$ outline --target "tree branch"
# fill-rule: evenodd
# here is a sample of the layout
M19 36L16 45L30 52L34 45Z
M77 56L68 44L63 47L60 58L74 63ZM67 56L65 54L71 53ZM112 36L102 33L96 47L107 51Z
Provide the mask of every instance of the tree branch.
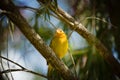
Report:
M71 29L77 31L75 32L79 33L79 35L83 36L89 43L90 45L94 45L96 49L97 50L101 53L100 54L106 61L110 66L115 75L117 75L120 79L120 64L114 57L110 51L103 45L99 39L98 39L91 33L80 23L78 22L71 16L66 12L59 7L56 8L54 5L50 4L49 4L48 8L52 11L64 22L69 25L70 25L70 27ZM45 0L37 0L38 2L44 4L45 3ZM44 3L42 3L43 1Z
M39 73L37 73L33 71L29 70L17 63L9 59L2 56L0 56L1 59L4 59L20 67L21 68L23 69L9 69L1 71L0 74L5 73L13 72L16 71L20 71L29 72L36 75L41 76L45 78L46 78L48 77Z
M24 69L26 68L17 63L9 59L2 56L0 56L1 59L4 59L18 66L23 69Z
M1 71L0 74L12 72L18 72L19 71L28 72L41 77L47 78L47 76L43 75L33 71L26 69L6 69L8 70Z
M56 70L60 72L60 73L64 79L65 80L76 80L76 79L72 73L68 68L61 60L57 58L55 54L49 46L47 46L40 36L34 31L24 18L23 18L18 9L12 2L11 0L0 0L0 8L3 10L5 10L10 13L4 13L13 23L17 25L17 26L26 37L34 46L44 57L45 59L46 57L47 62L51 64Z

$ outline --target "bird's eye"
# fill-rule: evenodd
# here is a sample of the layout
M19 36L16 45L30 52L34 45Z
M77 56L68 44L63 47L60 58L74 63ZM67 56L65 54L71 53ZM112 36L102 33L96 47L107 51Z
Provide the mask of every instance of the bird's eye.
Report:
M63 32L61 29L60 32Z
M56 32L59 33L63 33L62 29L57 29Z

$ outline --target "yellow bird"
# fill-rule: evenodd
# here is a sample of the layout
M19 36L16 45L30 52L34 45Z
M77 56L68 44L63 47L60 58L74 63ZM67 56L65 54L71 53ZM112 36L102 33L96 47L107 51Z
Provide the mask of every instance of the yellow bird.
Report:
M64 57L67 52L68 48L68 42L67 37L63 30L59 28L56 30L56 31L54 36L52 40L51 41L50 45L51 49L55 52L56 56L61 59L62 58ZM48 78L51 76L52 67L49 63L48 70ZM50 80L51 80L53 79L48 79Z
M66 34L64 33L62 29L58 28L56 31L54 36L52 40L51 41L50 46L55 53L57 57L61 59L62 58L64 57L67 52L68 48L68 42Z

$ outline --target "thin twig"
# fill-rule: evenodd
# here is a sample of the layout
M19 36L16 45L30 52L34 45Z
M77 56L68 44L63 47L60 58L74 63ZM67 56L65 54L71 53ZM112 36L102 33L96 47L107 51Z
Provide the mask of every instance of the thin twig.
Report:
M2 70L1 74L6 73L19 71L28 72L33 74L39 76L46 78L48 77L46 76L41 74L27 69L8 69L3 71Z
M39 73L37 73L33 71L29 70L25 68L19 64L13 61L2 56L0 56L1 59L4 59L11 62L12 63L22 68L23 69L10 69L4 70L0 73L7 73L17 71L22 71L29 72L33 74L41 76L45 78L48 78L46 76Z
M103 22L114 27L115 28L116 28L118 27L109 22L105 20L101 19L98 17L87 17L84 19L80 21L82 21L92 19L98 20Z
M47 20L53 27L53 29L54 27L56 31L57 28L51 21Z
M30 10L35 11L39 14L41 14L41 11L39 9L27 6L17 6L17 7L22 9L26 9L26 8ZM56 31L57 28L52 22L46 19L55 29ZM59 20L59 16L58 18L55 14L51 13L49 14Z
M71 53L70 54L70 49L67 51L69 52L70 58L72 62L73 63L75 76L77 77L77 74L75 66L75 62Z
M70 33L69 32L68 39L69 39L74 31L76 30L76 28L75 26ZM75 23L74 23L74 26L78 25Z
M55 6L50 5L52 6L49 6L49 10L50 8L52 12L53 11L57 16L61 18L61 20L62 20L67 24L69 24L71 29L75 29L73 28L76 27L75 31L79 33L79 35L83 36L89 43L89 44L94 45L95 45L96 50L98 50L100 54L108 63L108 65L109 63L115 75L116 74L120 79L120 74L119 76L120 72L120 64L119 63L114 57L108 49L104 46L102 42L91 33L83 26L85 25L83 25L75 20L75 19L66 12L60 8L57 8L57 10L53 7ZM75 27L74 24L76 21L77 25ZM113 62L114 64L115 65L112 64Z
M3 71L4 69L3 62L2 61L2 57L0 61L1 61L0 64L1 62L1 67ZM9 80L9 78L7 74L5 72L6 79ZM0 57L1 55L1 50L0 52Z
M39 14L41 14L41 11L39 9L27 6L16 6L19 8L26 9L26 8L35 12L35 11ZM46 19L56 30L57 28L53 23ZM52 13L50 13L50 15L58 19L60 19Z
M39 9L27 6L17 6L18 8L23 9L31 9L29 10L40 12L40 10Z
M3 59L4 59L20 67L23 69L27 69L26 68L15 62L11 60L0 55L0 58Z
M7 57L9 60L9 56L8 49L9 49L8 44L8 32L7 34ZM7 64L9 69L10 69L10 65L8 60L7 59ZM12 79L13 80L14 80L12 73L10 71L10 75Z

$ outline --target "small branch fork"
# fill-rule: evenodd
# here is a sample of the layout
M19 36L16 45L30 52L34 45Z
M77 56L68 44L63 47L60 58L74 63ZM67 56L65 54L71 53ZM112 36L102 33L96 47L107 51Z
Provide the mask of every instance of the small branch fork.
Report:
M57 15L58 18L70 26L68 27L75 31L80 35L84 37L88 42L89 44L95 46L96 50L98 50L100 55L102 56L100 57L103 57L105 61L109 64L114 74L118 76L120 79L120 64L115 58L110 51L106 48L104 44L91 33L83 26L85 25L83 25L77 21L71 16L66 12L63 10L58 6L57 7L52 4L49 4L48 8ZM44 2L47 0L37 0L41 5L41 3L44 4L48 2Z
M29 70L17 63L9 59L2 56L0 56L0 58L1 58L10 62L20 67L22 69L9 69L1 71L0 74L8 73L13 72L23 71L24 72L28 72L41 77L47 78L48 77L44 75L33 71L31 70Z

